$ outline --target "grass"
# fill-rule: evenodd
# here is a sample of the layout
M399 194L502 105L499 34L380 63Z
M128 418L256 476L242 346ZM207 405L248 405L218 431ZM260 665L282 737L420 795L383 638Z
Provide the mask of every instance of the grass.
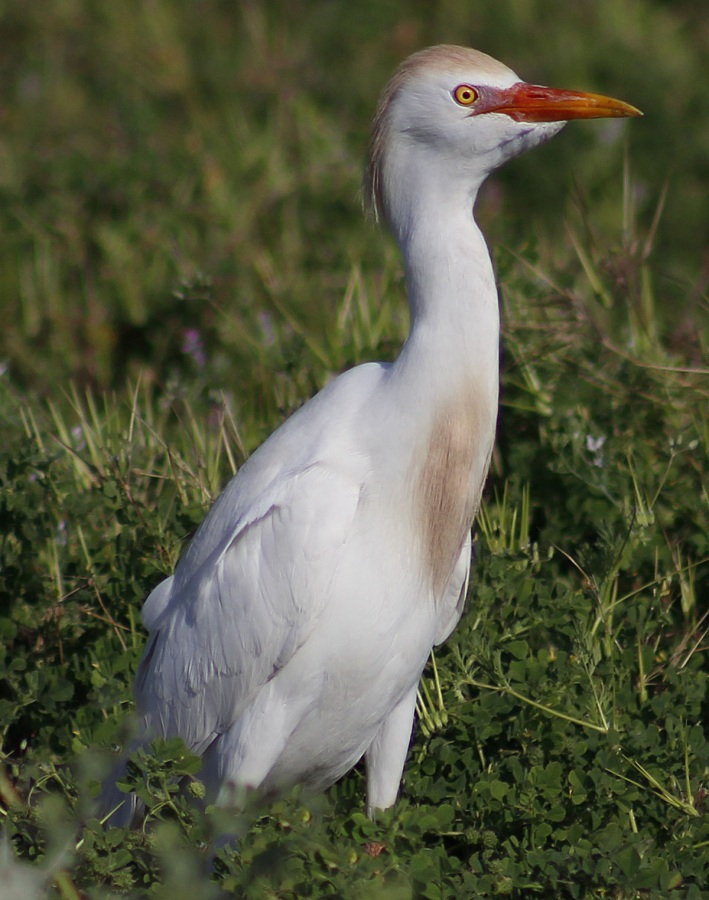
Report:
M472 23L468 4L326 3L127 2L119 5L60 0L45 8L10 0L0 13L3 43L0 148L0 297L4 325L0 341L0 484L0 872L18 896L286 897L705 896L709 875L707 688L709 538L706 247L706 18L700 3L631 0L565 8L540 0L480 5ZM337 372L367 359L393 359L408 327L397 248L361 217L356 194L375 98L397 61L418 47L441 39L492 51L531 80L607 92L639 105L647 116L622 127L575 123L550 145L513 163L487 186L477 209L496 259L504 321L503 389L498 441L477 533L476 564L465 618L425 672L401 801L376 823L363 816L363 774L357 770L320 798L292 795L234 818L188 802L200 795L199 764L176 742L162 742L133 759L128 778L150 806L149 826L135 834L102 829L92 801L115 748L130 734L131 681L145 641L138 610L148 591L171 568L221 486L266 435ZM214 836L235 829L244 835L237 850L224 848L210 877L204 862Z

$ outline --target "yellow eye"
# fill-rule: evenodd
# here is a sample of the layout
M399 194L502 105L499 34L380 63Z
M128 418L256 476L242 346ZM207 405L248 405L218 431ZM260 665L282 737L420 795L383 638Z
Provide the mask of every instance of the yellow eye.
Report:
M476 102L478 98L478 91L473 87L466 84L461 84L453 92L454 99L461 105L466 106L470 106Z

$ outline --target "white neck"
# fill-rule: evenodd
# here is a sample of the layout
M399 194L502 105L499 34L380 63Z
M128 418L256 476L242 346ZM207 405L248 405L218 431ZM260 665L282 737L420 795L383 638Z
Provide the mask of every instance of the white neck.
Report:
M458 179L440 177L441 165L425 169L428 179L411 177L406 189L390 199L389 209L392 228L403 253L411 318L411 333L395 366L423 385L425 395L429 395L426 384L436 393L461 390L467 383L473 392L490 403L492 415L496 414L499 368L499 315L497 291L490 256L484 239L473 217L473 205L479 184L465 190Z
M386 199L388 215L404 257L411 318L411 332L387 379L391 421L396 424L395 435L387 430L386 448L391 468L386 468L387 486L398 509L408 496L423 578L439 598L448 584L476 512L493 445L497 414L499 370L499 312L493 270L485 242L472 216L475 190L465 191L460 179L440 177L440 167L423 167L418 174L432 177L394 181L406 189ZM410 165L401 172L415 174Z

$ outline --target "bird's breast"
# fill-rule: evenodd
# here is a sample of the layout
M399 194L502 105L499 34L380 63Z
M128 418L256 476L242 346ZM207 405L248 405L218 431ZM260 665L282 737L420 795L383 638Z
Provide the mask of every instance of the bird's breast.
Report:
M432 418L430 428L418 447L413 464L414 513L424 565L435 595L439 597L448 582L476 513L484 480L487 472L494 434L494 418L484 415L475 403L468 397L441 407Z

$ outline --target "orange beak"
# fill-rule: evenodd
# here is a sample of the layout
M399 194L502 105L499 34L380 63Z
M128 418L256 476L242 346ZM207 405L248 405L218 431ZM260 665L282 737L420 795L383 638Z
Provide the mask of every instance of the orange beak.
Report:
M507 89L487 89L482 91L474 113L500 112L519 122L549 122L606 117L626 117L643 115L640 110L622 101L604 96L585 92L562 90L520 82Z

